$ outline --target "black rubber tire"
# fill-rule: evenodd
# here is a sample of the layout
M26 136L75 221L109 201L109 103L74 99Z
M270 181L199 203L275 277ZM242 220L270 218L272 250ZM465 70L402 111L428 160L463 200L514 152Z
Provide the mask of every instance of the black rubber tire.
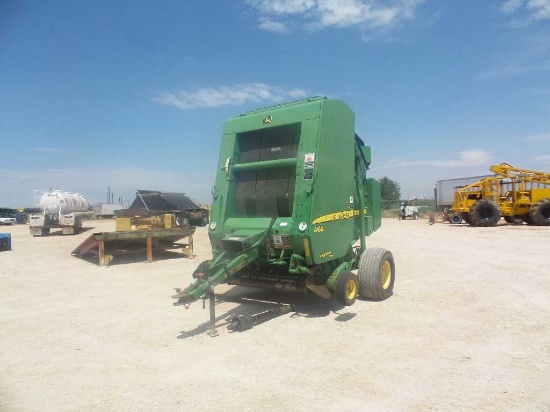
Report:
M345 306L351 306L356 300L358 296L359 292L359 281L357 275L351 272L342 272L339 276L336 282L335 289L335 296L338 302Z
M373 300L384 300L388 298L392 295L395 281L395 264L393 256L391 252L383 248L377 247L366 249L361 256L358 269L359 285L359 292L362 298ZM384 270L387 269L386 262L389 266L389 280L385 278Z
M209 222L208 216L204 216L201 218L200 225L200 226L205 227L203 226L207 226Z
M499 221L501 217L501 212L500 208L494 201L488 200L477 200L471 208L469 214L472 225L480 227L487 227L496 226Z
M463 212L462 214L461 212L461 216L462 218L467 224L472 225L469 215L467 212Z
M176 215L175 220L175 226L178 227L182 227L189 226L189 220L186 216L180 215Z
M536 202L531 206L529 214L532 221L535 225L544 226L550 226L550 199L546 198L540 200Z
M461 214L457 213L454 213L450 216L449 220L451 224L459 224L462 222L462 218Z
M414 220L418 220L419 216L417 212L413 212L413 218Z
M524 222L528 225L532 225L534 224L529 214L526 214L522 216L523 223Z

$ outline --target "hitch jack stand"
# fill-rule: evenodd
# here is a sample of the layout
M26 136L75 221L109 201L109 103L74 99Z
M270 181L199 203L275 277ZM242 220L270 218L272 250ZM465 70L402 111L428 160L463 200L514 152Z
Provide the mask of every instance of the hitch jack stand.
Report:
M205 297L209 299L209 310L210 314L209 329L207 333L210 337L213 337L218 336L218 331L217 333L215 322L216 322L215 311L215 296L214 291L212 287L211 286Z

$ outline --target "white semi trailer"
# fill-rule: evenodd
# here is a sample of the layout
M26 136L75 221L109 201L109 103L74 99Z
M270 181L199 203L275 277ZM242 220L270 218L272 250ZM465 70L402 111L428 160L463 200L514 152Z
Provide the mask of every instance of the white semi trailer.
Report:
M481 176L476 176L442 180L437 181L434 191L436 202L436 206L441 210L446 207L449 208L452 206L453 202L454 194L457 188L463 187L470 184L487 177L493 176L491 175L483 175Z
M83 194L73 193L50 189L41 195L38 205L42 211L40 214L30 214L29 225L31 235L36 236L40 235L43 236L48 235L51 228L61 228L64 234L76 234L82 229L82 219L89 214L89 203Z

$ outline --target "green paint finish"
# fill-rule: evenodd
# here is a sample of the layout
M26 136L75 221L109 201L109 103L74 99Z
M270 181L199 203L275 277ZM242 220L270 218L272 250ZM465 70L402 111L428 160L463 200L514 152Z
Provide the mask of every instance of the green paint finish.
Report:
M247 254L247 262L257 259L262 266L255 266L254 273L248 272L247 276L263 276L258 267L269 272L269 279L282 277L300 280L314 272L309 268L322 266L329 269L327 276L334 272L331 285L343 268L350 268L356 264L350 245L361 238L361 252L365 247L364 238L380 227L381 217L379 184L371 179L366 179L366 172L371 160L371 150L355 135L355 115L344 102L322 98L314 98L257 110L226 120L217 170L209 232L216 265L224 265L224 270L212 269L208 281L210 286L226 281L227 270L238 276L244 269L239 254ZM185 291L194 297L205 289L199 279ZM288 264L284 271L285 260Z
M381 203L381 193L380 184L377 180L369 178L364 183L365 187L365 191L367 202L366 206L370 216L367 216L367 221L373 222L370 230L367 230L367 236L381 227L382 212Z

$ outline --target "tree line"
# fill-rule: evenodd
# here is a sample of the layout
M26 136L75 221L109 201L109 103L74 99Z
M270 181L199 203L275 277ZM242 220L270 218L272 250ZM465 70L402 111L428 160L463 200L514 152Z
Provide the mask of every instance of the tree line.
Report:
M381 190L382 208L386 210L395 209L399 209L402 201L401 194L401 189L399 184L397 181L393 180L386 176L379 179ZM414 206L425 206L433 210L434 204L434 199L418 199L414 201Z

